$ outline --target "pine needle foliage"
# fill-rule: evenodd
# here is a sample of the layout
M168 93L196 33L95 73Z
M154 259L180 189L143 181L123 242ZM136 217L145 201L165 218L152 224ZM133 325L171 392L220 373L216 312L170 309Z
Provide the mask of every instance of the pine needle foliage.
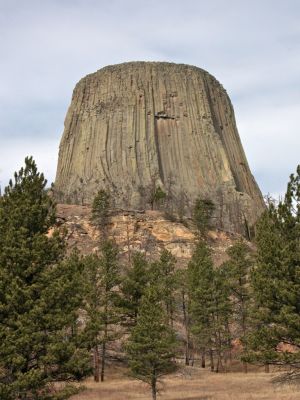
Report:
M253 259L249 248L244 240L239 240L226 251L229 258L222 266L225 274L225 278L228 283L230 291L233 308L233 319L236 325L238 337L241 339L245 336L248 330L250 322L249 321L249 311L251 302L250 283L250 275L253 264Z
M89 338L89 342L94 349L95 366L94 375L95 381L99 380L100 373L102 382L104 379L105 373L107 344L116 339L116 326L119 324L121 316L120 307L120 296L118 288L121 281L120 276L120 268L118 258L119 251L115 242L109 239L105 239L100 245L99 254L92 254L87 256L84 261L85 265L85 297L84 306L87 318L87 325L86 330ZM99 362L99 346L101 346L101 372Z
M110 202L111 200L109 192L108 192L103 189L99 190L95 197L93 201L92 208L92 220L95 225L102 231L103 231L107 222L109 213Z
M229 298L229 288L226 282L224 271L220 268L214 269L210 251L207 245L203 240L199 240L196 244L192 258L188 265L187 277L188 281L188 288L190 303L191 331L200 350L209 349L211 354L214 352L217 354L217 363L216 370L217 372L223 369L222 361L224 349L228 348L229 336L228 326L231 313L231 306Z
M144 254L139 252L135 252L132 257L131 264L127 271L126 275L123 280L121 286L121 291L122 295L121 304L123 311L123 324L128 327L132 327L136 325L137 321L138 313L139 308L142 297L144 295L148 285L150 277L149 276L149 264Z
M205 199L197 198L194 205L193 212L193 219L195 224L198 231L201 235L205 235L207 232L211 227L212 218L215 207L214 203L209 199Z
M5 400L16 400L20 399L33 400L68 398L71 392L70 387L54 390L53 382L79 380L89 372L87 354L81 343L78 325L78 310L82 301L81 279L82 265L78 256L74 253L70 259L64 260L65 248L63 237L56 231L50 236L46 234L55 220L55 205L45 191L46 181L43 175L38 172L34 161L31 157L25 159L25 165L9 184L0 200L0 399Z
M174 371L175 369L175 364L173 360L176 348L176 342L174 333L167 323L167 317L162 305L160 297L156 287L149 287L142 299L138 315L137 323L132 331L126 347L129 362L129 366L133 377L147 383L151 387L152 395L152 399L156 400L160 378Z
M288 366L290 370L288 376L292 377L292 380L300 379L299 369L300 365L300 303L299 299L300 285L300 166L298 166L297 173L290 176L285 197L277 206L271 203L268 210L262 216L257 226L257 253L256 264L252 273L252 286L254 306L253 318L254 330L248 337L248 360L255 362Z
M163 249L158 260L152 263L150 267L149 274L149 278L153 285L157 285L157 290L159 290L162 301L167 314L169 326L173 326L175 310L175 295L178 288L178 275L175 269L176 259L169 250Z

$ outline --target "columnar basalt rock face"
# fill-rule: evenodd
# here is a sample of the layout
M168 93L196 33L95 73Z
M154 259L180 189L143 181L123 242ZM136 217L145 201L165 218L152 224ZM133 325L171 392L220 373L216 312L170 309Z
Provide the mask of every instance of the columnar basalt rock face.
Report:
M191 66L157 62L133 62L106 67L85 77L76 85L65 122L65 128L61 142L55 187L58 201L89 204L99 189L110 190L116 208L149 208L151 195L158 186L168 195L163 204L169 213L189 215L196 197L212 200L216 207L214 217L216 227L230 231L243 233L246 225L252 225L264 208L262 196L249 168L236 127L233 108L226 92L217 80L204 70Z

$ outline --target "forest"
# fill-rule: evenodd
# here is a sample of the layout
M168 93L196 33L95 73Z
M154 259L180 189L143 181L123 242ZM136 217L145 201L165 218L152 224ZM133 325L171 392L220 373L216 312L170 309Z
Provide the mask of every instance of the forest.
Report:
M235 361L246 374L250 365L261 365L268 371L271 365L278 367L277 381L284 383L298 382L300 378L300 246L300 165L289 179L285 196L279 202L268 197L265 211L253 229L254 235L251 243L241 236L227 251L226 261L219 267L214 266L208 235L213 207L213 199L196 199L193 210L193 223L195 234L194 252L185 268L177 268L176 258L165 249L154 262L142 251L132 253L129 262L121 261L120 250L108 231L112 198L106 190L100 190L95 197L91 209L90 221L100 233L97 251L83 256L76 250L67 252L66 231L58 226L50 236L49 231L56 223L56 205L49 193L44 175L38 171L35 161L29 156L25 164L9 183L0 198L0 399L5 400L56 400L69 398L81 389L80 382L90 375L100 384L107 379L112 356L108 349L114 349L114 361L123 364L132 378L146 383L153 400L157 398L162 378L186 366L208 368L214 373L229 373Z

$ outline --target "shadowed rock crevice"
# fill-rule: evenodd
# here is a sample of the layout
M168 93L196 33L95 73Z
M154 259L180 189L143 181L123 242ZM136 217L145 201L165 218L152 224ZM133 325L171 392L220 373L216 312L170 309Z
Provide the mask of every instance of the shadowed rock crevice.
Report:
M262 196L249 168L236 127L233 108L226 92L219 82L204 70L189 65L155 62L133 62L106 67L85 77L76 85L65 122L65 128L61 142L55 187L56 196L59 201L77 204L90 204L99 188L111 191L117 208L150 208L149 191L156 184L168 194L167 212L190 214L194 200L199 197L212 199L216 207L214 218L215 226L230 231L244 233L246 220L251 227L264 208Z

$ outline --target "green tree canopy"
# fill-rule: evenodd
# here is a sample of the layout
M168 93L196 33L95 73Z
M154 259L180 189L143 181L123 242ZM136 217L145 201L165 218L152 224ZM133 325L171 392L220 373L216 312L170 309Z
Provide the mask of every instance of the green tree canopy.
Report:
M224 278L227 282L232 304L232 311L233 313L232 318L235 328L235 336L243 342L245 339L246 335L249 331L251 325L249 316L251 303L250 284L250 275L253 262L253 257L251 257L250 250L245 241L239 240L227 250L229 258L221 267L224 272ZM247 372L247 363L243 362L244 372Z
M193 219L200 234L204 235L211 226L211 221L212 217L215 207L213 203L210 199L205 199L197 198L195 202L194 208L193 211Z
M176 344L174 332L167 324L167 316L162 306L160 297L156 287L149 287L142 299L138 315L137 323L132 332L126 347L129 362L129 366L134 377L145 382L151 387L153 400L156 400L157 390L157 384L161 377L174 371L175 367L173 360L175 353Z
M255 266L252 273L252 287L254 303L253 321L255 328L248 338L248 360L259 361L266 364L277 364L291 366L288 377L299 379L300 347L300 304L299 300L300 284L300 166L298 166L296 175L291 175L284 200L277 205L271 203L268 210L263 214L257 226L257 257Z
M46 235L55 220L55 205L45 191L46 181L38 171L35 163L31 157L25 159L25 167L15 174L14 182L10 181L9 185L0 199L0 398L4 400L29 399L35 400L65 398L71 396L69 388L54 389L53 382L57 381L82 379L88 372L88 355L80 345L80 336L78 332L78 310L82 302L81 279L82 264L76 253L69 260L63 260L65 253L64 238L56 231L51 235Z
M93 201L92 208L92 220L97 227L101 230L103 231L107 222L110 204L110 195L106 190L102 189L100 190L99 190Z
M248 328L249 322L250 292L250 274L253 263L253 258L250 253L250 250L245 241L239 240L227 250L229 258L221 267L224 269L225 277L228 283L233 304L234 320L238 327L238 331L239 337L245 336Z
M207 245L203 240L199 240L196 245L192 258L188 265L188 287L190 303L191 329L198 347L202 350L209 349L211 356L211 369L214 370L212 355L213 349L217 355L217 372L223 368L222 363L223 351L228 345L229 333L228 329L229 323L229 317L231 313L231 308L229 298L229 288L226 281L224 272L222 268L215 269L213 263L210 250Z
M132 257L132 261L130 267L127 271L126 276L125 276L121 285L122 298L121 303L123 309L124 319L124 324L128 326L135 326L137 321L138 312L142 296L143 296L147 288L150 279L149 274L149 265L147 260L144 254L139 252L135 252Z
M152 263L150 269L149 273L152 284L157 286L157 290L159 290L165 309L167 313L169 323L172 327L173 324L175 308L175 293L178 286L178 276L175 270L176 260L169 250L163 249L161 252L159 260Z
M98 346L101 345L102 352L101 357L101 381L103 381L105 375L106 353L107 343L116 339L116 326L120 320L120 295L118 289L121 281L120 276L120 268L118 258L118 248L114 241L107 239L101 242L99 254L94 254L90 255L85 258L85 282L86 292L84 306L87 313L87 331L89 335L90 342L94 349L95 365L94 376L96 381L98 381L100 372Z

